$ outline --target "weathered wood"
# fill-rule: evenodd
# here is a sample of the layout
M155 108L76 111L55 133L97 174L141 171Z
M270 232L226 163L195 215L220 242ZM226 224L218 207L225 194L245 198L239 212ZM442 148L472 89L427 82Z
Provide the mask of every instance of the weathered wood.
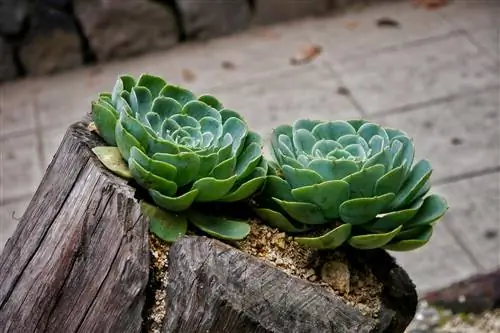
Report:
M385 251L357 251L356 255L362 255L358 260L379 267L373 271L377 278L384 277L384 294L378 320L363 316L360 312L320 286L295 278L217 240L199 237L186 237L175 243L170 249L166 308L167 316L164 321L163 332L168 333L237 332L256 333L379 332L403 332L415 313L417 298L414 286L404 271L396 265L391 257Z
M98 137L89 133L84 124L77 124L69 129L55 157L12 238L8 241L0 259L0 332L140 332L142 321L141 317L149 273L149 254L147 225L134 198L134 191L121 179L104 170L88 148L98 144Z
M0 332L65 332L141 332L144 319L148 280L150 275L150 262L147 221L141 214L133 187L103 168L90 149L102 143L98 136L88 131L86 123L79 123L70 127L55 157L12 238L8 241L0 258ZM384 283L381 310L377 319L365 316L322 287L287 275L281 271L224 243L209 238L192 236L184 238L172 246L170 251L166 303L166 315L163 331L167 333L237 333L376 332L403 332L415 313L417 298L414 285L406 274L385 251L356 251L347 259L369 265L378 280Z

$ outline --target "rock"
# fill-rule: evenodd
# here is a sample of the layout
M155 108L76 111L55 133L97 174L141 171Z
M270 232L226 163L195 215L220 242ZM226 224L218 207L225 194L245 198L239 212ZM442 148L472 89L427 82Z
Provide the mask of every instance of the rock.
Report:
M311 0L307 1L287 0L255 0L255 8L254 17L252 23L257 24L270 24L283 21L286 21L302 17L324 14L330 8L331 0Z
M191 0L176 0L185 34L188 39L200 39L202 40L214 37L225 35L245 29L249 24L251 20L251 12L249 4L247 0L234 0L230 1L224 0L207 0L203 1Z
M17 75L17 69L14 62L13 53L12 47L2 38L0 38L0 82L6 81L15 78Z
M21 43L19 53L21 62L28 74L39 75L52 73L79 66L83 63L81 40L76 25L72 18L68 15L55 9L42 6L37 6L34 11L31 21L30 29Z
M29 14L29 0L0 0L0 34L5 35L14 35L20 32L25 21Z
M178 42L179 33L173 11L168 7L157 2L146 0L74 0L74 11L80 21L91 48L100 61L124 57L170 47Z
M321 280L327 283L335 290L344 294L348 294L350 289L350 273L349 268L347 263L335 261L327 261L323 266L321 270Z

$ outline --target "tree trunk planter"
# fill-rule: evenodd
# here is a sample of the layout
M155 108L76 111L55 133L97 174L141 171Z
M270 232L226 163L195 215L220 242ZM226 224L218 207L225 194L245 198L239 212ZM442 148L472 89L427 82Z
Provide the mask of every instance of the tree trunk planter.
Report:
M408 276L385 251L356 251L346 248L330 253L315 253L301 247L278 232L256 222L248 240L231 244L196 235L184 237L169 248L148 233L148 220L142 215L135 189L125 181L106 170L93 154L91 148L102 144L99 137L88 130L88 123L80 122L70 127L58 151L17 229L0 256L0 332L177 332L181 333L252 332L295 333L316 332L403 332L415 313L417 301L415 287Z

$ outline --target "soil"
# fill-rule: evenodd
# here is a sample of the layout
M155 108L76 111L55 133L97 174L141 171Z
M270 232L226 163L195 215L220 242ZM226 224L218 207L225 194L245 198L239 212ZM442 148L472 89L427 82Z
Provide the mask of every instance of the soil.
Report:
M368 268L352 264L346 249L340 249L333 251L319 251L304 247L280 231L255 220L251 224L251 231L249 236L244 240L229 244L278 268L289 275L302 279L321 286L339 297L343 298L345 302L358 309L363 314L377 318L379 310L382 286ZM151 275L145 325L144 332L153 333L161 333L161 325L166 314L165 303L166 288L168 281L168 256L169 246L153 235L150 235L151 259Z

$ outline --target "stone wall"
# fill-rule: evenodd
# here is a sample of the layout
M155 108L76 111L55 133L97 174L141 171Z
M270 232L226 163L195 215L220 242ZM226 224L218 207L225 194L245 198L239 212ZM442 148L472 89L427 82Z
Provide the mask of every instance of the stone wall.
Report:
M101 62L168 48L184 41L206 39L241 31L253 25L269 24L306 16L323 14L345 0L0 0L0 82L23 76L49 74L76 67L86 63Z

